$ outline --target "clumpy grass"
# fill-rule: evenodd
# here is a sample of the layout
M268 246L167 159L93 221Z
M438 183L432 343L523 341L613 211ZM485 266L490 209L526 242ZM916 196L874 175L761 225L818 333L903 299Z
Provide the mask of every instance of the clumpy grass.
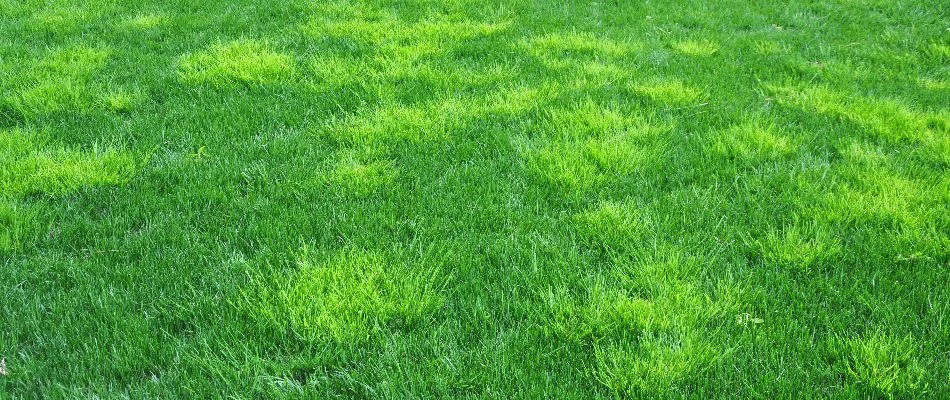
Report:
M622 246L627 243L634 242L638 239L636 235L644 229L643 216L638 212L638 208L635 204L607 201L574 215L573 219L579 234L592 238L608 247Z
M748 122L741 125L730 127L722 131L716 141L712 143L714 151L719 155L739 162L749 164L778 159L794 154L796 145L788 136L780 133L775 125L756 122Z
M719 46L716 44L707 40L688 40L684 41L678 42L669 45L675 50L683 54L690 56L702 57L714 55L719 49Z
M934 56L945 58L945 59L950 58L950 45L945 44L941 43L931 43L929 50Z
M139 92L122 89L116 89L106 94L102 95L99 101L104 108L118 113L131 112L142 100L142 96Z
M704 97L704 93L700 90L689 86L678 80L659 80L636 85L633 88L635 92L644 96L655 102L670 105L668 106L680 107L692 105L698 105Z
M159 13L141 13L131 16L123 20L121 24L128 27L142 30L153 29L167 23L168 17Z
M217 42L205 50L189 54L182 58L179 68L179 76L184 82L193 83L205 83L219 86L233 84L260 85L270 84L291 78L297 69L293 57L274 51L267 42L255 40L243 39L231 42Z
M302 340L317 341L325 339L344 344L361 343L383 331L392 328L410 328L430 318L443 302L442 291L445 284L438 279L438 270L431 265L402 265L387 259L382 255L348 249L324 261L305 249L297 259L297 271L288 277L278 277L274 282L262 281L256 293L249 294L247 306L252 313L278 328L287 329Z
M774 88L783 101L822 113L842 118L864 127L871 138L887 141L929 142L948 133L945 116L933 115L915 110L897 100L888 98L872 99L848 96L820 87L800 89Z
M365 197L379 190L393 185L396 179L396 169L392 162L388 162L381 160L362 160L360 156L351 151L343 151L338 157L327 178L327 182L338 194Z
M106 62L110 52L106 49L83 46L67 46L50 51L44 57L34 62L31 67L16 75L6 85L11 85L13 90L2 100L18 113L27 117L34 117L67 110L84 110L92 107L95 102L96 96L93 78Z
M652 161L654 157L661 157L665 146L661 136L669 127L646 120L633 110L618 110L588 102L566 109L554 108L548 111L537 132L529 137L519 137L515 143L525 167L542 181L553 184L563 190L588 190L629 176Z
M826 227L815 223L808 224L794 224L781 230L773 229L769 230L763 239L756 243L761 249L763 259L767 265L790 269L796 271L807 273L817 266L835 261L835 257L840 254L840 243Z
M79 30L86 21L92 19L94 11L90 8L77 5L64 5L66 6L51 7L35 13L29 18L30 27L36 31L60 34L70 33Z
M916 355L918 345L912 336L893 336L880 331L875 331L859 337L833 337L828 345L836 359L836 371L844 377L849 385L857 385L865 395L891 397L927 393L926 386L921 380L924 372Z
M288 0L119 2L110 0L0 1L0 360L0 398L858 398L950 398L950 284L950 115L946 13L932 1L673 2L583 1Z
M721 353L694 334L692 337L649 336L642 339L636 351L631 351L627 345L609 345L596 348L597 368L596 379L618 396L642 396L649 397L674 395L683 390L684 385L712 366Z
M643 149L646 145L640 143L638 134L634 132L622 132L604 137L582 140L546 140L526 141L521 146L522 161L533 174L543 182L550 183L563 190L586 190L617 181L636 172L641 166L649 164L652 157L663 151L662 144L650 144L647 151Z
M422 104L386 103L357 115L349 115L344 118L330 122L323 131L327 136L340 143L372 148L376 146L400 143L421 143L446 140L458 127L463 126L480 113L480 107L462 100L451 99L447 101L426 102Z
M693 281L696 270L695 260L685 260L674 254L642 261L618 260L606 274L585 283L589 290L586 296L575 297L563 292L550 292L547 297L551 314L547 330L556 337L578 342L590 348L595 358L593 375L612 392L626 396L656 396L673 394L687 385L705 370L713 367L728 351L716 343L720 323L737 310L734 300L727 297L712 301ZM627 238L631 243L637 239ZM615 248L622 248L623 242Z
M87 186L117 185L127 182L136 170L137 159L131 154L114 148L104 148L87 151L53 147L46 144L41 135L16 129L0 131L0 196L21 196L39 193L59 195Z

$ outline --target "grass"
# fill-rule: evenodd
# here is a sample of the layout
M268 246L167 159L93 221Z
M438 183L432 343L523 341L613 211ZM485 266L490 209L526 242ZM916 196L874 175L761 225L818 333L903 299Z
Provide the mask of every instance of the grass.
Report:
M216 398L445 398L942 398L950 396L950 87L950 14L940 1L809 1L751 5L740 1L610 2L373 0L369 1L0 1L0 359L0 398Z

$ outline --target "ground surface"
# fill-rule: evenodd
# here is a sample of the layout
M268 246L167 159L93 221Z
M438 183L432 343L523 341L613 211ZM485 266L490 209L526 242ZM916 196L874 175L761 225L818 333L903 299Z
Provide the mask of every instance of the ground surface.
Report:
M748 397L771 398L947 398L950 394L950 11L941 0L748 2L742 1L215 1L0 1L0 356L6 358L0 397L287 397L449 398Z

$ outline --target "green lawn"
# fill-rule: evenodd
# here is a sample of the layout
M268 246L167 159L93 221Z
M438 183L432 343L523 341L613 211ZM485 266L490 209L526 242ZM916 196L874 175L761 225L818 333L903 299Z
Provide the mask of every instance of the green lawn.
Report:
M945 0L635 1L365 0L0 0L0 358L0 398L613 398L950 398L950 8Z

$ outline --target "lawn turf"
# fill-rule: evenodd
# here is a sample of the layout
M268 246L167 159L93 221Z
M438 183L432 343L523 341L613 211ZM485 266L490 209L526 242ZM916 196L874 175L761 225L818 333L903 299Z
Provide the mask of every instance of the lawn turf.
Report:
M283 0L220 1L0 0L0 356L6 359L0 398L52 398L299 398L948 398L950 392L950 9L943 0L707 1Z

